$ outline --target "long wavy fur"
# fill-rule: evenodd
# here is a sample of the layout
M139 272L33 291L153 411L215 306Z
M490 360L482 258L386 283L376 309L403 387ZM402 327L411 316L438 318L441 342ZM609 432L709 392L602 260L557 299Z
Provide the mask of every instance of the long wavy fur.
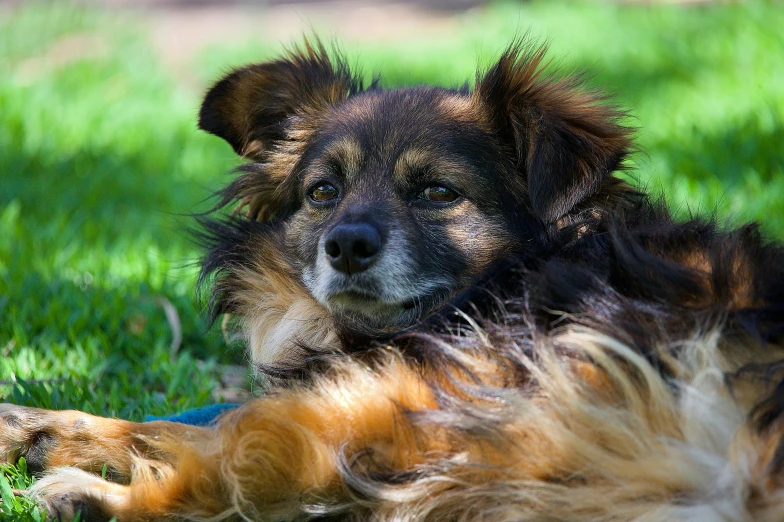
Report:
M364 92L341 59L332 63L323 46L307 44L280 60L236 70L211 89L201 112L201 127L223 138L252 161L223 193L219 206L235 207L231 217L204 220L207 251L200 283L210 285L212 314L231 314L239 318L256 368L287 383L223 416L213 430L157 422L138 425L71 412L13 411L0 435L0 456L27 453L48 467L69 464L82 468L56 471L38 482L33 493L53 512L68 518L79 505L91 522L112 515L129 522L188 519L433 521L780 521L784 513L784 249L764 239L755 224L725 231L712 220L675 221L664 206L615 176L631 146L630 130L618 122L625 115L571 79L551 79L542 72L544 52L516 41L487 73L479 76L473 92L418 87L402 93L456 128L468 121L487 147L479 154L484 168L504 185L515 215L505 222L515 233L486 226L481 253L497 255L493 262L478 264L472 279L442 309L403 331L373 335L345 328L306 289L288 239L312 228L292 218L302 197L298 183L307 149L340 104ZM381 91L346 109L342 123L373 109ZM120 483L109 483L89 474L107 462ZM391 106L417 120L421 112L401 103Z

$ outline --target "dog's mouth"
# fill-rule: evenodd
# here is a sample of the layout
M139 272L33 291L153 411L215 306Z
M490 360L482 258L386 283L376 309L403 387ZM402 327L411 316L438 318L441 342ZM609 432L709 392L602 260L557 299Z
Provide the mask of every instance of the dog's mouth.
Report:
M431 313L439 300L433 295L416 296L405 300L392 302L384 300L377 295L368 292L355 290L349 290L336 293L328 298L324 304L336 316L349 326L360 330L389 332L410 327Z
M418 274L413 278L408 271L387 271L380 275L372 269L348 277L330 269L320 270L316 269L303 270L303 283L317 301L329 311L340 327L373 336L378 333L392 333L409 328L440 309L448 302L457 286L456 281L441 274Z
M339 293L332 297L333 300L337 300L342 302L346 302L360 304L378 305L387 306L400 307L405 310L410 310L416 308L417 304L417 299L413 298L409 300L397 303L395 302L385 302L378 297L372 294L353 290Z

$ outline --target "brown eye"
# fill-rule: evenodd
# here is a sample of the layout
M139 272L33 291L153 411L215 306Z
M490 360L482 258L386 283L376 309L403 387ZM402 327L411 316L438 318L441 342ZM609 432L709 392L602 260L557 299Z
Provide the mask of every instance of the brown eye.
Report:
M315 202L325 202L336 198L338 194L338 190L333 186L327 183L321 183L310 190L309 197Z
M446 187L440 186L432 186L426 188L418 197L422 199L437 203L449 203L455 201L459 196L457 192Z

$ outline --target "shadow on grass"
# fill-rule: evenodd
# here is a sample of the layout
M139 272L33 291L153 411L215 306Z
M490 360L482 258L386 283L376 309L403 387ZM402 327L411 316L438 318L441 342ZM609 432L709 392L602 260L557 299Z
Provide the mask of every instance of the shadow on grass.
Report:
M185 214L204 207L203 201L212 193L207 184L187 179L174 173L179 168L169 163L170 150L151 150L136 154L123 156L109 150L86 148L69 153L36 151L27 155L13 146L0 151L0 169L7 174L0 183L0 204L6 204L15 199L20 201L23 209L23 218L41 226L61 222L66 229L79 230L79 240L89 242L92 238L102 237L110 243L122 242L124 238L130 243L140 237L153 237L162 244L173 242L188 248L185 230L191 223ZM215 181L220 179L221 168L216 166Z

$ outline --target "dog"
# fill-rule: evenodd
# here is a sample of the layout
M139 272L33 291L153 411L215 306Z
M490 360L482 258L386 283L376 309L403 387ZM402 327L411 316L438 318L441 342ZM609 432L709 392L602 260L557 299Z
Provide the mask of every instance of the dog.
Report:
M23 455L40 478L31 491L52 518L130 522L166 520L293 520L458 521L783 520L784 510L784 249L764 239L754 224L730 230L703 219L675 220L661 201L638 190L621 173L634 144L625 113L575 77L546 74L545 49L518 40L468 89L429 87L383 89L376 81L364 86L340 57L312 39L276 60L236 69L209 89L199 115L200 128L223 139L248 161L221 195L215 213L201 218L206 252L199 284L210 289L210 313L233 316L246 339L255 369L274 383L267 394L225 414L210 429L160 421L143 423L5 405L0 414L0 461L14 462Z

